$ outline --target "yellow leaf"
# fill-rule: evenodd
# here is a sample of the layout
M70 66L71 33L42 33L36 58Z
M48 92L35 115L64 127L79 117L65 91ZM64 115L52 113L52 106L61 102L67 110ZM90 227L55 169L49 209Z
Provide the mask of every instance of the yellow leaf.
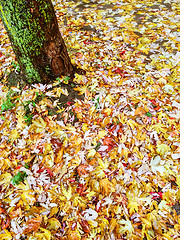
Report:
M128 209L129 207L129 211L130 215L133 213L138 212L138 207L141 205L139 203L134 201L130 201L127 206Z
M111 114L112 110L111 108L106 108L104 111L105 115L108 116Z
M20 108L19 112L18 110L16 114L17 119L17 123L16 128L19 129L23 129L26 124L25 123L25 118L24 120L25 112L23 108Z
M59 221L55 218L52 218L48 220L48 224L47 229L50 230L56 230L61 227L61 225Z
M122 114L118 115L119 119L122 124L125 124L127 121L127 116L125 116L124 111Z
M167 154L170 149L170 147L168 145L164 144L160 144L159 146L158 144L156 150L159 155L163 156Z
M99 131L99 132L97 136L98 140L104 137L108 132L106 130L103 130Z
M32 121L31 130L35 131L36 133L40 133L44 130L46 126L46 122L41 118L43 117L40 117Z
M17 130L18 129L13 129L10 134L9 136L9 140L10 138L12 142L13 141L17 140L18 137L19 139L19 134Z
M75 146L77 146L81 144L83 140L82 139L81 137L80 137L76 139L75 142Z
M88 125L89 124L85 123L82 125L82 129L84 133L85 132L89 130Z
M59 209L57 208L59 207L52 207L50 211L51 211L48 217L50 218L57 213Z
M180 189L180 175L179 175L177 176L176 177L176 183Z
M156 131L158 133L163 132L161 133L166 133L167 131L166 126L160 123L158 123L154 125L151 127L151 129Z
M115 192L115 188L113 184L107 179L109 178L104 178L106 179L101 179L99 182L102 192L106 193L104 194L109 194L111 192Z
M87 158L91 158L95 156L96 152L96 150L95 149L91 149L91 151L90 149L87 155Z
M102 169L103 170L107 169L109 165L109 162L107 158L106 157L104 161L103 161L99 158L98 157L98 162L100 166Z
M51 168L54 164L54 153L52 150L51 154L49 154L45 156L44 156L42 161L46 167Z
M141 220L145 226L145 227L149 229L150 228L152 227L151 221L149 221L149 220L145 218L141 218Z
M1 174L0 177L0 184L2 185L3 184L10 183L12 176L10 173L4 173L6 174Z
M125 220L123 219L119 221L119 224L121 224L124 226L121 226L119 231L121 235L122 234L126 233L127 234L127 238L130 239L130 236L131 238L133 231L134 233L134 229L132 225L130 220Z
M168 204L167 206L168 202L164 200L161 200L160 204L158 205L158 209L163 210L161 211L165 210L169 212L170 214L171 208Z
M85 208L83 207L86 207L87 202L81 197L80 197L76 195L75 196L73 200L73 207L77 207L77 206Z
M27 179L26 178L22 184L22 182L17 185L16 188L24 190L29 190L30 189L29 186Z
M81 84L83 81L83 76L82 75L78 75L76 72L75 77L73 80L79 84Z
M144 157L141 152L140 152L138 147L136 146L135 148L134 146L133 153L136 153L137 157L141 159L145 158Z
M139 50L147 54L148 54L150 49L145 46L144 45L140 43L137 47L138 49Z
M105 99L105 101L106 101L113 105L114 103L114 97L110 94L108 94Z
M109 222L106 218L102 218L100 223L99 224L99 225L101 229L101 231L104 231L106 227L107 228L109 226Z
M62 185L64 184L61 184L61 188L62 194L68 199L66 200L70 200L72 196L72 190L70 185L69 184L69 189L68 190Z
M131 119L130 118L127 122L127 123L134 131L135 127L135 126L139 126L140 125Z
M96 109L95 105L94 107L93 105L89 110L89 114L92 115Z
M109 229L110 233L113 231L117 224L117 219L113 218L112 218L110 222L110 231Z
M150 39L146 37L143 37L138 40L144 45L146 45L150 43L152 41Z
M68 200L63 208L62 207L63 212L68 213L70 208L71 208L71 202L69 201Z
M80 49L80 45L79 44L75 44L74 46L73 44L73 48L78 49Z
M6 233L0 234L0 240L11 240L12 238L11 233L5 229L4 228L4 232Z
M39 240L51 240L51 232L50 231L43 228L40 228L41 232L42 232L44 233L39 233L39 232L35 234L35 237Z
M55 159L55 163L60 163L62 159L64 152L64 147L61 147L61 148L58 153L57 157Z
M87 92L87 87L86 86L82 86L80 87L74 88L74 90L79 91L79 95L82 95Z
M34 191L30 190L26 190L26 192L25 190L21 196L22 200L30 205L33 205L36 200L36 198L32 195L34 195ZM30 194L31 193L33 194Z

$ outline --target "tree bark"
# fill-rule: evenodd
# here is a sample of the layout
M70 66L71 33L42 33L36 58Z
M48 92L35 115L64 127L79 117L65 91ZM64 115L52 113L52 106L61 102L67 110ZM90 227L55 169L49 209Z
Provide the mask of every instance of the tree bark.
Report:
M58 23L55 14L51 0L0 0L0 16L4 24L6 30L11 42L13 49L22 72L25 76L28 83L35 83L39 82L43 83L47 83L51 80L61 76L62 75L68 76L72 78L74 77L75 68L72 64L65 44L58 27Z

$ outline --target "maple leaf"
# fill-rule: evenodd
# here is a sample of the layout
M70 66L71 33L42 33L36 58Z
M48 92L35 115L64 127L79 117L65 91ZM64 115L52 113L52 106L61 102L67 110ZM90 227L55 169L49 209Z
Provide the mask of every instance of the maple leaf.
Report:
M17 130L18 129L13 129L10 133L9 138L11 141L11 142L15 141L19 138L19 134Z
M103 130L99 131L99 132L97 136L98 140L104 137L108 132L106 130Z
M72 189L70 185L69 184L69 188L67 189L62 185L64 184L61 184L61 188L62 194L68 199L66 200L70 200L72 196Z
M46 127L47 124L46 123L43 119L42 117L38 117L38 118L32 121L31 130L36 131L34 132L39 133L43 132L43 131Z
M164 166L161 166L160 164L161 160L160 156L156 156L156 157L151 159L150 165L152 170L156 175L157 173L157 171L161 173L162 175L165 171L165 170Z
M166 126L164 124L158 123L150 127L150 129L154 130L158 133L163 132L161 133L166 133L167 129L166 131Z
M98 213L94 210L90 208L88 209L87 209L82 213L84 216L85 220L89 221L90 220L94 220L98 217Z
M121 225L124 225L120 227L119 232L121 234L122 234L126 233L128 238L132 236L132 234L134 231L134 229L130 220L125 220L123 219L117 222Z
M99 184L103 193L108 194L110 193L108 192L115 192L115 188L113 184L107 179L109 178L104 178L106 179L101 179L99 182Z
M130 215L133 213L138 212L138 208L140 205L138 202L134 201L130 201L127 206L128 209L129 207L129 211Z
M78 174L79 176L83 175L87 173L87 169L86 171L87 166L83 164L81 164L77 169Z
M159 146L158 144L156 150L159 155L163 156L167 154L170 149L170 147L168 145L164 144L160 144Z
M96 152L96 150L94 149L90 149L87 155L87 158L91 158L95 156Z
M130 118L127 122L127 123L134 131L135 127L138 127L140 125L133 120L131 119Z
M109 164L109 162L107 158L106 157L104 161L103 161L99 158L98 157L98 162L100 166L101 169L104 170L108 168Z
M26 192L25 190L21 196L22 200L26 203L30 205L33 205L36 200L36 199L33 195L35 194L33 190L26 190Z
M37 218L33 218L29 219L26 223L26 227L27 226L23 233L26 234L32 231L35 233L37 232L39 228L42 221L42 217L40 216L35 217Z

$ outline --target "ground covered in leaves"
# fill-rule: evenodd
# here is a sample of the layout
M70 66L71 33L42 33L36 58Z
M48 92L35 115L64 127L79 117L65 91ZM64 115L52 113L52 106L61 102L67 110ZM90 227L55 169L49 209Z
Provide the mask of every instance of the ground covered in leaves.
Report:
M142 1L107 0L95 1L56 1L55 6L60 28L67 45L71 60L87 71L86 76L77 75L73 82L81 85L75 88L80 94L84 94L84 100L69 101L62 105L59 99L60 95L68 95L68 91L59 86L59 82L68 83L68 78L59 79L51 85L36 84L30 87L17 85L10 88L6 87L6 75L14 67L18 71L12 50L1 22L1 38L0 55L2 63L1 67L0 104L0 239L58 240L81 240L153 239L164 240L179 239L180 233L179 203L180 197L180 137L180 90L179 86L180 80L180 23L179 0L165 1L156 1L152 0Z

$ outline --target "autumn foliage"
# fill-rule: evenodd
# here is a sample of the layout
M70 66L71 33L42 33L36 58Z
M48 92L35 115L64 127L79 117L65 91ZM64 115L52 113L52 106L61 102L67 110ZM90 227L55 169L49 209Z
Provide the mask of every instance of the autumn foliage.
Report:
M55 8L62 33L68 47L72 60L87 70L86 76L76 75L74 82L79 84L76 90L85 96L84 100L72 100L63 107L58 98L69 93L58 84L62 82L67 83L68 79L59 78L50 85L35 84L30 87L26 86L22 89L17 85L9 89L3 81L0 85L0 239L22 239L26 236L28 240L91 240L126 240L154 239L169 240L180 239L180 219L179 215L180 187L179 163L180 155L180 135L179 60L179 20L177 0L171 1L171 7L163 1L101 1L97 4L92 1L83 0L84 7L78 7L80 1L57 1ZM2 47L0 57L3 62L0 72L9 71L8 65L14 58L9 42L1 24ZM62 22L66 16L66 27Z

